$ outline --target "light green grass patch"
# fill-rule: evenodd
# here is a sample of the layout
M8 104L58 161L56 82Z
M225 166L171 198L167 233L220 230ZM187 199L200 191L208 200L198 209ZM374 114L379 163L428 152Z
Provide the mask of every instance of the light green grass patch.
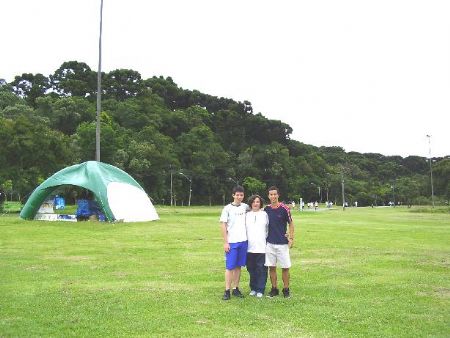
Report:
M221 300L224 282L224 261L218 218L222 207L158 208L161 220L147 223L54 222L24 221L13 215L0 216L0 336L151 336L338 337L400 337L449 337L450 299L449 265L450 249L450 216L444 213L414 213L405 208L353 208L321 212L293 212L296 228L295 245L291 252L293 267L291 271L291 299L257 299L249 296L225 302ZM248 294L248 275L244 268L240 288Z

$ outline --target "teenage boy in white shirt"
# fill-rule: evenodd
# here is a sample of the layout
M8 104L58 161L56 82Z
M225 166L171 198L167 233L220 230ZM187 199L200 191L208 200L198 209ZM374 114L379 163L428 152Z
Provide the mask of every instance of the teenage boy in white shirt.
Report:
M263 297L265 289L268 273L265 264L266 240L268 232L268 225L269 221L267 213L262 209L263 205L263 199L258 195L254 195L249 198L248 203L251 209L246 215L246 223L248 243L247 262L247 267L250 277L250 296L255 296L259 298Z
M245 217L248 205L242 202L244 195L244 188L241 186L235 186L232 192L233 202L224 207L220 217L221 230L223 239L223 246L225 253L226 266L225 275L225 290L222 300L229 300L231 297L230 290L233 285L232 295L237 297L244 298L238 287L240 279L241 267L246 265L247 251L247 236L245 222Z

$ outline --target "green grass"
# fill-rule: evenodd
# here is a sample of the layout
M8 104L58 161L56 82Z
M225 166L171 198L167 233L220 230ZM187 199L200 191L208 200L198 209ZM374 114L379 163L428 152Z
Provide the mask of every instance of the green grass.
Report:
M0 207L0 214L5 213L19 213L21 209L22 205L20 202L6 202L1 206Z
M0 216L0 336L165 336L336 337L450 337L450 216L445 213L414 213L405 208L364 208L318 212L295 212L296 236L295 248L291 252L293 267L291 271L291 299L257 299L249 297L222 302L224 262L218 220L221 207L166 208L158 208L161 220L156 222L109 224L94 222L77 223L24 221L13 215ZM248 292L248 274L244 269L240 288Z

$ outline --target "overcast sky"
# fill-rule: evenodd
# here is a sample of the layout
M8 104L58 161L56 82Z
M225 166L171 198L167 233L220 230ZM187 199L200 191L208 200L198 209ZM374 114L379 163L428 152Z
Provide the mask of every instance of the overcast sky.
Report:
M178 85L186 89L196 89L208 94L252 102L254 110L269 118L282 120L294 128L292 138L311 145L341 146L347 151L370 152L404 156L413 155L428 156L427 134L431 135L432 156L450 155L450 1L418 0L365 1L361 0L268 1L260 0L166 0L156 1L134 0L104 0L103 19L103 70L107 72L121 67L139 71L144 79L156 75L171 76ZM98 65L98 40L100 0L0 0L1 27L0 77L8 81L25 72L51 74L65 61L75 60L85 62L95 71Z

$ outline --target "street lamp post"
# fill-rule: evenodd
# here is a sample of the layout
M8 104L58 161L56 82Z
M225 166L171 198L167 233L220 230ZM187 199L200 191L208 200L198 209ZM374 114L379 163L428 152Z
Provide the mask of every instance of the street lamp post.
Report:
M395 182L392 186L391 184L392 193L393 201L393 207L397 206L396 205L395 198Z
M431 135L426 135L428 139L429 147L429 161L430 171L431 189L432 206L434 209L435 204L434 203L434 191L433 182L432 165L431 148Z
M170 171L170 205L173 206L173 172L171 168Z
M179 174L183 176L188 180L190 184L189 185L189 191L188 206L191 206L191 202L192 186L192 178L186 175L182 172L179 172Z

